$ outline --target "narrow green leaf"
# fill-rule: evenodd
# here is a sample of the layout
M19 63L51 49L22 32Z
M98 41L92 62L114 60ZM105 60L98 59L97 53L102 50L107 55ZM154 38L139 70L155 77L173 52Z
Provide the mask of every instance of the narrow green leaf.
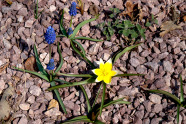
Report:
M27 70L22 69L15 67L14 68L20 71L32 74L37 76L47 81L49 81L48 77L46 75L35 72Z
M118 74L112 77L117 77L130 76L144 76L146 74Z
M144 89L144 90L149 92L152 93L158 93L163 94L170 97L171 98L178 104L182 104L181 103L178 98L174 95L166 91L160 90L156 90Z
M77 122L88 122L93 123L93 121L92 121L86 116L78 116L80 117L76 117L72 119L62 123L63 124L71 124Z
M131 30L130 29L131 33L131 38L137 38L138 36L139 35L135 32L137 31Z
M60 79L53 79L53 81L59 82L63 84L67 83L67 84L71 83Z
M82 91L83 92L87 103L88 113L90 112L91 108L89 99L87 94L83 86L81 84L80 87Z
M136 27L130 22L132 21L126 20L124 21L125 29Z
M181 74L180 76L180 89L181 87L180 92L180 101L181 103L184 102L183 87L183 82Z
M97 120L93 123L96 124L105 124L105 123L99 120Z
M63 26L63 20L64 14L64 10L62 10L62 13L61 18L59 23L60 29L63 35L65 35L67 37L68 36L66 31L64 27Z
M102 82L103 87L103 91L101 103L100 110L100 116L101 116L104 103L105 99L105 95L106 87L106 83Z
M34 52L36 60L37 65L40 72L45 75L48 76L48 74L44 69L39 59L38 53L37 50L36 45L34 45Z
M95 79L96 78L92 77L88 79L83 81L77 82L73 82L69 84L64 84L52 87L46 90L50 91L55 89L68 87L77 86L86 84L95 83Z
M67 74L61 73L57 73L57 76L61 76L74 77L92 77L92 75L88 74Z
M156 19L155 18L154 23L158 25L158 20Z
M97 99L101 90L102 86L102 84L101 84L98 91L93 103L92 108L95 106Z
M150 19L154 20L154 15L152 13L151 17L153 17Z
M57 71L58 73L61 68L63 64L63 58L61 53L61 49L59 47L59 43L58 41L57 48L59 54L60 60L61 60L59 65L57 69L55 70L54 75L56 75Z
M113 63L116 62L117 59L125 53L136 47L140 45L142 43L135 45L127 47L122 51L117 53L116 54L113 58L112 61Z
M86 24L95 20L97 19L95 18L91 18L93 19L86 20L82 22L74 29L73 33L70 37L70 39L74 38L75 37L77 33L80 29L82 27Z
M74 40L72 40L76 45L77 43L77 45L81 50L82 51L84 58L86 55L86 53L82 45L78 42Z
M124 29L123 28L122 34L127 37L129 36L129 31Z
M142 29L141 25L137 24L136 26L138 31L143 38L145 39L145 33L144 35L145 29Z
M63 110L66 115L67 113L67 112L63 102L61 99L60 95L57 89L55 89L54 92L56 95L61 107ZM49 83L52 85L50 86L56 86L55 82L53 81Z
M177 104L177 124L179 124L179 116L180 110L180 106L181 105Z
M99 42L104 40L93 39L88 37L76 37L73 39L78 39L87 40Z

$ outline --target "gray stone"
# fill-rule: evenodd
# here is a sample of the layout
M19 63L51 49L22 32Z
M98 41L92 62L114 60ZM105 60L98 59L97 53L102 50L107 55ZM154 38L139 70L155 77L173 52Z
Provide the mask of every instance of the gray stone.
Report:
M166 56L170 53L166 52L165 52L158 55L158 57L159 60L166 58L168 57Z
M49 101L53 99L53 95L52 92L46 92L44 93L45 99L47 99Z
M42 123L41 119L38 119L34 121L33 120L32 124L42 124Z
M135 116L134 119L134 120L133 124L142 124L142 120L140 118Z
M8 50L12 48L12 47L11 43L7 40L3 38L3 42L6 49L8 49Z
M27 100L27 102L32 104L33 103L35 102L35 96L31 95L33 96L30 96Z
M165 85L165 80L163 79L157 79L154 83L157 88L161 88L165 86L166 84Z
M155 104L153 110L153 112L158 113L162 111L163 107L161 104Z
M29 91L32 95L39 96L41 92L41 88L35 85L34 85L30 87L29 90Z
M23 18L25 17L18 15L16 15L18 23L19 22L23 22L24 21Z
M4 80L0 80L0 85L1 83L0 88L0 94L1 94L5 87L5 81Z
M143 51L140 55L144 57L150 56L149 55L151 52L148 50L144 50L146 51Z
M148 63L143 64L147 66L155 72L157 71L158 67L159 66L157 62L146 62Z
M136 71L137 73L142 74L147 74L147 68L143 65L139 65L138 67L137 65Z
M81 30L83 36L88 36L88 35L90 32L90 26L87 24L83 26Z
M151 94L149 97L150 101L152 101L152 102L157 104L161 104L161 99L163 98L156 94Z
M0 11L0 22L2 19L2 13Z
M74 108L74 102L70 101L63 101L65 106L67 107L65 108L69 108L71 110L75 109Z
M153 46L153 48L154 52L158 54L161 53L159 49L157 47Z
M51 13L52 12L56 10L56 7L53 5L51 5L49 9Z
M11 6L12 9L17 11L21 9L23 5L18 3L19 2L13 2Z
M146 111L151 112L151 108L152 104L151 102L146 100L146 101L143 102L143 103L145 107Z
M172 65L169 61L163 61L163 66L165 71L172 73L174 72L174 69Z
M138 59L136 58L132 58L130 60L130 64L134 67L138 67L136 66L140 65L140 63Z
M135 114L135 116L140 117L138 118L143 119L144 115L144 110L139 110L141 111L137 111Z
M25 16L29 15L28 14L27 8L22 8L18 11L18 15Z
M96 44L92 45L89 49L89 54L95 55L95 53L96 55L100 46L99 44Z
M63 114L56 108L51 108L51 109L45 112L44 114L49 117L54 116L58 116Z
M36 19L32 18L28 20L25 22L25 27L27 27L31 28L35 20Z
M28 121L26 117L22 117L19 121L18 124L27 124L28 122Z
M154 118L152 119L150 124L159 124L159 123L161 119L159 118Z
M12 9L10 7L2 6L2 13L6 14L7 13L11 11Z
M24 103L20 104L19 106L21 109L26 111L29 110L30 106L30 104Z

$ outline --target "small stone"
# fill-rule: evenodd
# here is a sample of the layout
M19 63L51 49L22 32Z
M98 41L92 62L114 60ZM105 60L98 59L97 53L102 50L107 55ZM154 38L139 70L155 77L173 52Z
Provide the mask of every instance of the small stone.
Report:
M18 124L27 124L28 122L28 121L26 117L22 117L19 121Z
M20 104L19 107L23 110L27 110L25 111L29 110L30 106L30 104L24 103Z
M153 48L154 52L158 54L161 53L159 49L157 47L153 46Z
M70 101L63 101L65 106L67 107L65 108L69 108L71 110L75 109L74 108L74 102Z
M51 5L49 9L51 13L52 12L56 10L56 7L53 5Z
M6 49L8 49L8 50L12 48L12 47L11 43L7 40L3 38L3 42Z
M58 116L63 114L56 108L51 108L51 109L45 112L44 114L49 117L54 116Z
M157 88L161 88L165 86L166 84L165 85L165 80L163 79L157 79L154 83Z
M159 53L158 58L160 60L166 58L169 53L167 52L165 52L160 54Z
M35 95L34 97L33 95L29 97L27 101L27 102L31 104L35 102Z
M143 65L145 65L151 68L154 72L157 71L158 67L158 63L156 62L148 62Z
M4 80L0 80L0 85L1 83L0 88L0 94L1 94L5 87L5 81Z
M48 108L46 109L48 110L52 108L57 108L59 111L59 106L58 102L54 99L52 99L49 104Z
M28 20L25 22L25 27L30 27L28 28L32 27L33 23L34 23L34 19L33 18Z
M105 53L103 55L103 60L107 61L109 59L110 55L111 54Z
M175 48L174 49L174 54L176 54L180 53L180 49L181 48L177 47Z
M161 104L155 104L153 110L153 112L158 113L162 111L163 107Z
M138 59L136 58L132 58L130 60L130 64L134 67L138 67L136 66L140 65L140 63Z
M18 15L16 15L18 23L19 22L23 22L24 21L23 18L25 17Z
M87 24L83 26L81 30L82 31L82 35L85 36L87 36L90 32L90 26Z
M173 68L171 63L168 61L163 61L163 66L165 71L172 73L174 72L174 68Z
M150 55L148 54L152 53L148 50L146 50L142 52L141 55L141 56L146 57Z
M150 101L157 104L161 104L161 101L162 97L160 97L160 96L155 94L151 94L149 97Z
M19 2L13 2L11 6L12 9L17 11L21 9L23 5L18 3Z
M46 92L44 93L45 99L47 99L49 101L53 99L53 95L52 92Z
M6 13L5 14L11 11L12 9L10 7L2 6L1 5L2 9L2 13Z
M34 85L30 87L29 90L29 91L32 95L39 96L41 92L41 88L35 85Z
M41 119L38 119L34 121L33 120L32 124L42 124L42 123Z
M100 4L99 0L90 0L97 6L99 6L99 2Z
M153 40L159 43L162 43L163 42L163 38L154 38Z
M0 22L2 19L2 13L0 11Z
M18 15L25 16L29 15L28 14L27 8L22 8L18 11Z
M46 57L47 53L45 52L41 54L40 53L40 57L42 60Z
M99 44L96 44L92 45L89 49L89 54L95 55L95 53L96 55L100 46Z
M138 67L137 65L136 71L137 73L142 74L147 74L147 68L143 65L139 65Z
M159 118L154 118L152 119L150 124L159 124L159 123L161 119Z

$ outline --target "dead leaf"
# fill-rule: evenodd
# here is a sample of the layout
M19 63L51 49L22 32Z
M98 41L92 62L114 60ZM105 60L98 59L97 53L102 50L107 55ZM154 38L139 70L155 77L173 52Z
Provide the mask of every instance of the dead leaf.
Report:
M0 66L0 74L2 72L8 67L9 63L6 63Z
M121 16L122 15L126 16L127 14L133 21L136 17L137 19L137 16L141 16L139 17L142 18L142 13L140 13L139 5L137 4L133 4L130 0L128 1L127 1L125 5L126 9L126 10L119 14Z
M183 17L184 22L186 22L186 16Z
M78 3L79 7L75 7L80 10L82 16L84 13L84 2L82 0L78 0Z
M97 6L93 4L93 5L90 6L89 9L90 14L95 16L98 15L99 11Z
M29 57L26 61L25 64L26 71L27 70L33 71L37 71L37 69L36 60L34 56Z
M10 0L6 0L4 1L10 5L12 4L12 1Z
M50 102L47 110L48 110L52 108L57 108L59 111L59 106L58 102L54 99L53 98Z
M174 24L174 22L172 21L168 21L164 22L161 26L161 30L162 32L160 34L161 38L162 37L167 33L173 30L178 29L182 29L182 27L178 25Z

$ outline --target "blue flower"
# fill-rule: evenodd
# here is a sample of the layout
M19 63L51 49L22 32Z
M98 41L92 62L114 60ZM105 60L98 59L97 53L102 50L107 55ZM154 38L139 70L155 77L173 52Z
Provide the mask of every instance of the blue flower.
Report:
M70 36L73 32L72 28L70 27L68 30L68 35Z
M76 2L72 2L69 13L72 17L73 16L77 15Z
M47 69L50 70L54 70L55 66L54 63L54 59L50 59L49 63L47 65Z
M44 36L47 43L50 44L54 43L55 39L56 39L56 35L54 29L50 26L49 26L46 31L45 35Z

